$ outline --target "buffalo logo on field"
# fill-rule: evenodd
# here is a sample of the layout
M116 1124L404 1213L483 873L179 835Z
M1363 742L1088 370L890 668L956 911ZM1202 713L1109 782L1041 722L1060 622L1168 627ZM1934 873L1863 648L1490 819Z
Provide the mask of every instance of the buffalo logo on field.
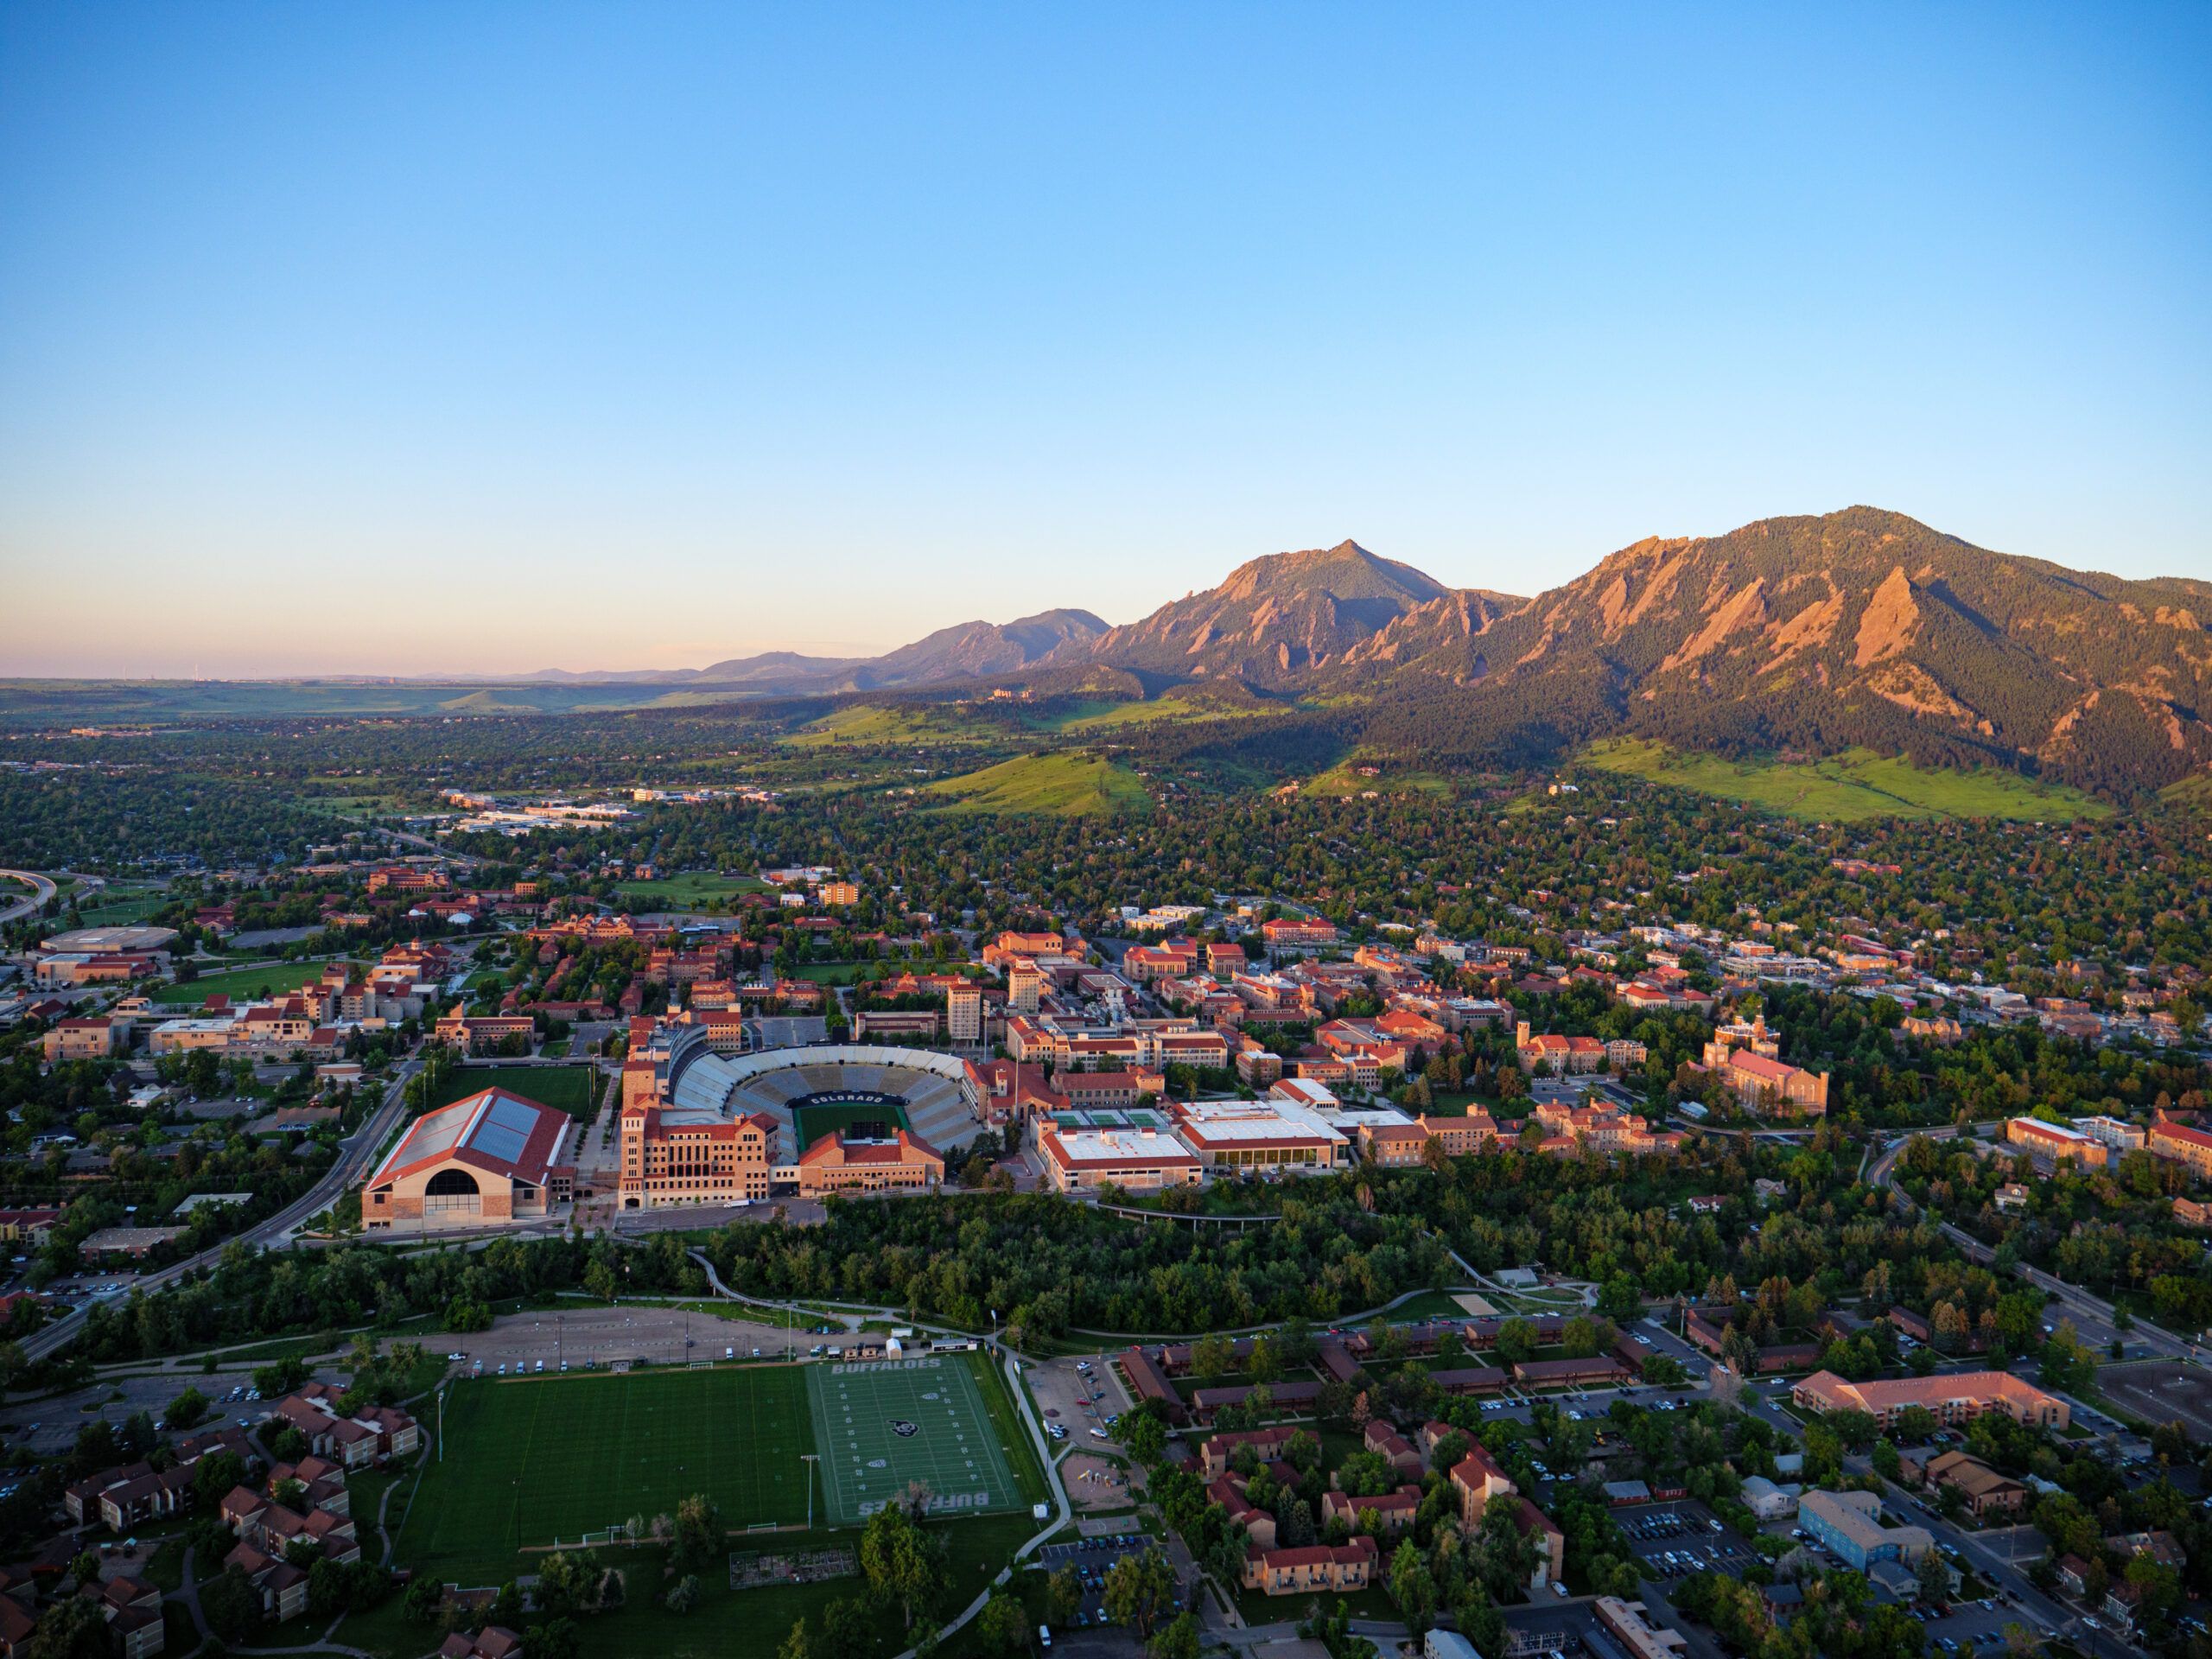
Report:
M919 1432L919 1426L913 1421L901 1419L890 1420L890 1426L893 1433L902 1438L912 1438Z

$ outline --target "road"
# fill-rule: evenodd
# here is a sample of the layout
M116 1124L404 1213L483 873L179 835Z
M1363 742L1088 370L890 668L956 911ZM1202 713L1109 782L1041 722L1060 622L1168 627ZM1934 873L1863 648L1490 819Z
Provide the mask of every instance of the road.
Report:
M268 1248L286 1248L299 1228L310 1217L331 1207L348 1187L359 1185L381 1146L404 1116L404 1086L419 1068L419 1060L410 1058L397 1068L382 1103L352 1136L340 1143L340 1154L327 1172L306 1195L244 1232L198 1255L148 1274L133 1281L133 1289L149 1294L215 1262L232 1242ZM82 1332L89 1309L79 1308L26 1338L21 1345L27 1359L36 1360L59 1351Z
M2198 1358L2198 1344L2139 1319L2123 1332L2116 1325L2114 1305L2039 1268L2022 1264L2017 1270L2022 1280L2056 1298L2082 1340L2094 1349L2104 1350L2115 1339L2122 1339L2130 1357L2152 1357L2179 1361ZM1886 1149L1866 1171L1869 1185L1891 1189L1894 1203L1908 1214L1916 1211L1917 1205L1893 1185L1894 1168L1910 1137L1903 1137ZM1995 1253L1989 1246L1948 1222L1938 1221L1939 1230L1971 1261L1986 1267L1993 1261ZM1925 1131L1929 1139L1948 1139L1959 1133L1955 1129Z
M1925 1528L1940 1543L1958 1551L1977 1573L2011 1595L2012 1608L2023 1622L2047 1637L2075 1629L2079 1617L2071 1608L2038 1590L2012 1560L2012 1549L1999 1550L1980 1535L1953 1526L1932 1508L1924 1506L1897 1487L1889 1486L1886 1494L1887 1507L1913 1524ZM1855 1476L1871 1475L1871 1463L1853 1455L1845 1459L1845 1468ZM2102 1644L2126 1653L2139 1651L2106 1630Z
M58 887L54 881L35 872L13 869L0 869L0 878L10 878L29 885L34 889L32 896L14 900L0 912L0 925L10 923L40 912L57 896Z

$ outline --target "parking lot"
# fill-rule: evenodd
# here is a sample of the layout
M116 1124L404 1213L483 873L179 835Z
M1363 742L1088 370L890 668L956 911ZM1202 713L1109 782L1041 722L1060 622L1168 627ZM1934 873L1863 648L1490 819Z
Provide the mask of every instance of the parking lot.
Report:
M1613 1517L1643 1567L1645 1577L1662 1583L1707 1572L1718 1572L1734 1576L1761 1557L1752 1546L1700 1503L1684 1499L1615 1511Z
M1063 1358L1032 1366L1027 1375L1054 1446L1119 1446L1112 1440L1111 1424L1131 1403L1110 1367L1103 1359Z
M1103 1587L1107 1573L1117 1560L1154 1547L1156 1541L1147 1535L1136 1534L1121 1537L1047 1545L1039 1552L1040 1565L1054 1574L1066 1567L1074 1567L1084 1586L1083 1598L1074 1624L1079 1628L1109 1624L1103 1608ZM1189 1556L1179 1541L1164 1547L1176 1570L1179 1608L1187 1605L1193 1575L1189 1570Z
M100 1417L118 1425L139 1411L149 1413L158 1421L168 1406L188 1387L198 1389L210 1402L208 1415L189 1433L257 1421L266 1407L250 1399L251 1364L207 1373L196 1371L108 1378L68 1395L15 1405L0 1427L9 1441L43 1457L63 1453L72 1447L81 1427ZM339 1382L340 1373L327 1370L315 1373L320 1381Z
M1948 1614L1925 1620L1930 1653L1955 1654L2003 1652L2006 1644L2001 1632L2005 1623L2023 1621L2018 1611L1993 1600L1959 1604Z
M582 1306L562 1314L532 1312L500 1318L488 1332L459 1335L433 1333L422 1339L433 1352L462 1354L462 1369L480 1364L486 1374L498 1374L501 1365L513 1370L605 1369L611 1364L641 1359L660 1363L730 1358L804 1357L816 1347L849 1344L854 1338L842 1331L832 1336L639 1304L607 1306Z

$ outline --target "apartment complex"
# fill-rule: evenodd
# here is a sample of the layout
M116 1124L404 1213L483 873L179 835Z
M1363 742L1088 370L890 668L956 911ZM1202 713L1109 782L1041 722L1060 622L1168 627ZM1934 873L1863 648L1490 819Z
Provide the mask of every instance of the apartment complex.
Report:
M2007 1121L2005 1134L2006 1141L2053 1164L2073 1163L2082 1168L2102 1168L2110 1156L2107 1145L2073 1127L2021 1116Z
M1814 1491L1801 1494L1798 1519L1807 1535L1854 1570L1863 1573L1879 1563L1891 1562L1908 1567L1935 1547L1929 1531L1918 1526L1885 1526L1881 1522L1882 1500L1872 1492Z
M2162 1115L2154 1119L2147 1135L2147 1149L2157 1156L2185 1165L2198 1179L2212 1178L2212 1134L2172 1121Z
M1855 1410L1870 1414L1885 1430L1893 1426L1900 1412L1915 1406L1927 1408L1946 1427L1967 1422L1986 1412L2000 1411L2024 1426L2043 1426L2063 1432L2071 1420L2067 1402L2009 1373L1990 1370L1853 1383L1824 1369L1801 1380L1794 1388L1792 1398L1799 1407L1821 1411Z

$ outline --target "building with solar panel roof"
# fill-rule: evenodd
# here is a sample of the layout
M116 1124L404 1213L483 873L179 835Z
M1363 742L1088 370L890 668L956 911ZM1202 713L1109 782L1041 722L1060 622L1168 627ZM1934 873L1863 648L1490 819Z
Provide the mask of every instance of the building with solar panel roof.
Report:
M472 1226L504 1221L541 1218L573 1199L575 1175L573 1155L574 1121L568 1114L499 1089L489 1089L417 1118L363 1185L362 1211L365 1228Z

